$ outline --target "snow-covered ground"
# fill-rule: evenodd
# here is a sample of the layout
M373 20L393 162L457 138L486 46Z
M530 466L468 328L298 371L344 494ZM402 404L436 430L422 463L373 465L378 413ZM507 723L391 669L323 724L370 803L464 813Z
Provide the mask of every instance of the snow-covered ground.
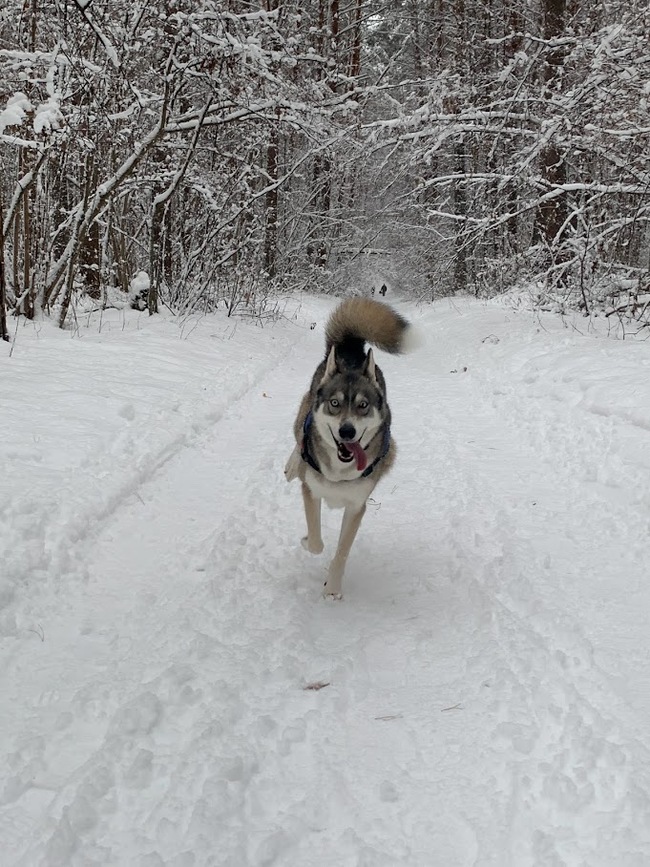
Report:
M319 594L341 514L325 512L326 557L313 558L297 544L304 530L299 488L283 481L295 408L322 353L323 323L334 302L308 298L287 305L283 319L262 325L215 316L187 321L114 312L66 334L46 324L19 327L14 348L0 346L0 861L3 866L233 867L647 867L650 856L650 342L609 339L499 304L462 300L422 309L397 302L426 335L426 345L410 357L379 359L387 378L400 457L392 474L377 489L348 564L342 603L325 602Z

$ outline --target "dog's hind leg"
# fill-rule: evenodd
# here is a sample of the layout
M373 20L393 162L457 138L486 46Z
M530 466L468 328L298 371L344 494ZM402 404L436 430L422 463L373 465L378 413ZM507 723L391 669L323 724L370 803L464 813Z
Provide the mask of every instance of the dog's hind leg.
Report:
M359 510L349 506L345 508L339 539L336 552L330 564L328 572L328 578L325 584L324 594L329 597L340 599L342 595L342 579L349 554L366 510L365 502Z
M302 491L307 527L307 536L301 540L302 546L312 554L320 554L323 550L323 543L321 533L321 499L314 497L307 484L303 481L302 486Z

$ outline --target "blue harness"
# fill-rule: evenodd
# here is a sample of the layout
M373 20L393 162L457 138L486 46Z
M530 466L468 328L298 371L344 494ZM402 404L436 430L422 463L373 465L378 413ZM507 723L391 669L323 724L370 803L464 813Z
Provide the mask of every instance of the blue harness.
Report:
M310 409L305 419L303 426L303 438L301 446L301 458L318 473L321 473L320 467L308 449L308 436L313 420L313 414ZM360 478L364 478L370 475L381 460L385 457L389 450L391 434L390 427L386 426L384 432L381 451L379 455L361 474Z

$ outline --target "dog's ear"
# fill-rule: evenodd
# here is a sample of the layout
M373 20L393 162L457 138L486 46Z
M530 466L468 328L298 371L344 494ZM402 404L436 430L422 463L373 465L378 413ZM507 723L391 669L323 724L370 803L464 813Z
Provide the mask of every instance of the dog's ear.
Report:
M376 383L376 368L373 354L372 349L368 349L363 369L363 373L369 377Z
M322 378L321 383L328 379L332 377L338 370L337 366L337 362L335 350L335 346L332 346L327 359L325 371Z

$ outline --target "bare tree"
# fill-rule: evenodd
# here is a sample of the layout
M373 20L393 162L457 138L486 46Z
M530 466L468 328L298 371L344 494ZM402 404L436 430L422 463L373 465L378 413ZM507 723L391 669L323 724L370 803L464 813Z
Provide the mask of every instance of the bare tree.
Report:
M616 0L596 6L562 0L473 0L379 3L374 0L309 0L305 3L268 1L253 15L247 3L168 4L162 20L155 4L65 5L8 0L0 57L0 190L5 206L2 237L5 310L28 316L50 311L65 326L71 306L123 302L133 275L144 269L150 277L147 307L152 314L163 303L183 310L225 303L231 312L254 303L267 292L299 285L344 290L363 277L361 263L376 257L413 291L431 297L447 292L495 293L521 280L533 280L562 303L619 305L631 292L637 300L649 285L650 163L645 135L650 123L647 94L649 12L642 0Z

